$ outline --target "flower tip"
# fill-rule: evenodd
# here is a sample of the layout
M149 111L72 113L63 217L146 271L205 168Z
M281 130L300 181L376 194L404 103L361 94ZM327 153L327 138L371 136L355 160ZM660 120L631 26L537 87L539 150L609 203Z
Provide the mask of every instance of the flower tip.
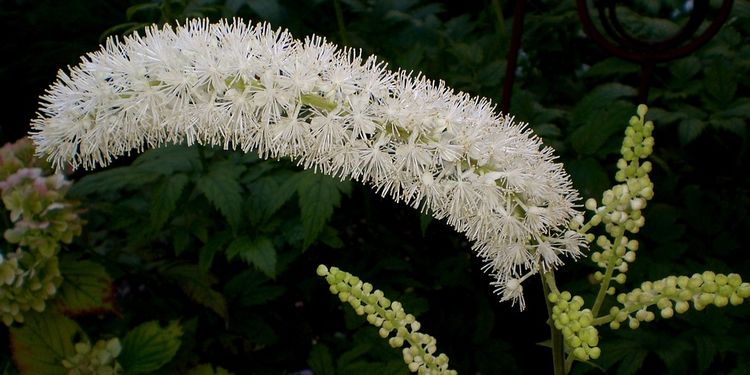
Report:
M638 105L637 110L638 115L642 118L645 117L646 113L647 113L648 109L647 105L643 104L639 104L641 105Z

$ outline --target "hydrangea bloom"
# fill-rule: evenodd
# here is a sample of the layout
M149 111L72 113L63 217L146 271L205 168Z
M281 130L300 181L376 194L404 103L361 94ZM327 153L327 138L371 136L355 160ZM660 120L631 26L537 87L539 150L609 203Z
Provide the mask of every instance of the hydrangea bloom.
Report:
M391 71L375 57L363 58L357 50L340 49L317 36L296 41L287 31L273 30L267 23L250 26L239 20L211 24L205 20L193 20L183 26L146 29L145 34L110 40L98 51L88 54L68 73L62 71L42 99L40 115L32 121L34 141L38 152L47 156L54 165L90 168L106 165L117 156L168 143L204 144L253 151L266 158L292 157L303 166L342 178L349 178L372 185L380 194L425 210L448 223L474 241L474 250L486 263L504 300L522 300L522 280L541 269L561 265L561 254L578 256L583 237L567 229L578 197L561 165L553 162L553 154L530 131L507 115L497 115L489 101L451 90L442 83L402 71Z

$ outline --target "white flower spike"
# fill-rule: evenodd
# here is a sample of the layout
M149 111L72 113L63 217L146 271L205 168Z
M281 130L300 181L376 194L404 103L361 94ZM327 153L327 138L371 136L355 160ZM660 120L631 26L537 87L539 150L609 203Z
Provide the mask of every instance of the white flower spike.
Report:
M297 41L286 31L274 30L267 24L249 25L237 19L211 24L206 20L193 20L181 26L148 27L143 35L109 39L100 50L85 55L79 65L58 74L58 78L42 98L40 114L32 122L32 138L40 152L59 168L66 166L92 168L109 164L117 156L169 143L204 144L255 151L263 158L293 157L303 166L342 178L350 178L371 185L381 194L425 210L465 233L482 259L504 299L520 300L522 288L512 281L561 264L560 255L578 256L585 239L566 228L576 214L577 194L561 164L554 162L553 154L526 127L507 115L497 115L489 100L473 97L412 73L391 71L373 56L364 59L358 51L339 48L316 36ZM502 286L513 284L512 292Z

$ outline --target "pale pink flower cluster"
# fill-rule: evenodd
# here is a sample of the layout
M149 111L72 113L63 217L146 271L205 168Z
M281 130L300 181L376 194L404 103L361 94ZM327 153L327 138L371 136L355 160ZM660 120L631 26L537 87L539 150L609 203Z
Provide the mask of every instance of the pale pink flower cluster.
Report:
M204 20L193 20L180 27L148 28L143 35L108 40L103 48L84 57L79 65L62 73L42 98L40 115L32 123L36 149L59 168L68 164L90 168L106 165L118 156L168 143L204 144L255 151L264 158L292 157L305 167L342 178L349 178L372 185L380 194L422 209L447 222L474 242L473 248L485 262L504 300L522 301L521 280L538 271L560 265L562 254L577 256L584 241L581 236L568 230L578 196L562 166L531 132L509 116L496 114L491 103L411 73L390 71L373 56L364 59L356 50L339 48L316 36L297 41L287 31L273 30L267 23L250 26L239 20L211 24Z

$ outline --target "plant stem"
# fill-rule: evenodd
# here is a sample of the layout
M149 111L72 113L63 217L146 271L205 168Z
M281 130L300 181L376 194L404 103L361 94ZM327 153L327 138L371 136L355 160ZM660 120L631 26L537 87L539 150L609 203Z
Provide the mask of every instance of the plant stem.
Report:
M541 278L544 294L544 298L548 312L548 323L550 328L554 375L563 375L567 374L564 360L565 352L564 354L563 338L561 332L554 325L552 318L552 303L549 301L548 296L553 288L557 293L557 289L554 280L554 275L551 270L543 273Z
M344 22L343 11L339 0L333 0L334 6L338 27L340 37L342 44L348 45L347 33Z
M505 26L503 12L499 0L491 0L491 6L495 14L497 25L498 31L501 36L505 36Z
M623 237L622 233L616 238L611 250L612 252L608 262L604 277L600 286L600 288L593 305L592 310L592 315L597 318L605 297L609 288L610 283L614 269L616 261L618 258L615 253L617 248L619 247Z

